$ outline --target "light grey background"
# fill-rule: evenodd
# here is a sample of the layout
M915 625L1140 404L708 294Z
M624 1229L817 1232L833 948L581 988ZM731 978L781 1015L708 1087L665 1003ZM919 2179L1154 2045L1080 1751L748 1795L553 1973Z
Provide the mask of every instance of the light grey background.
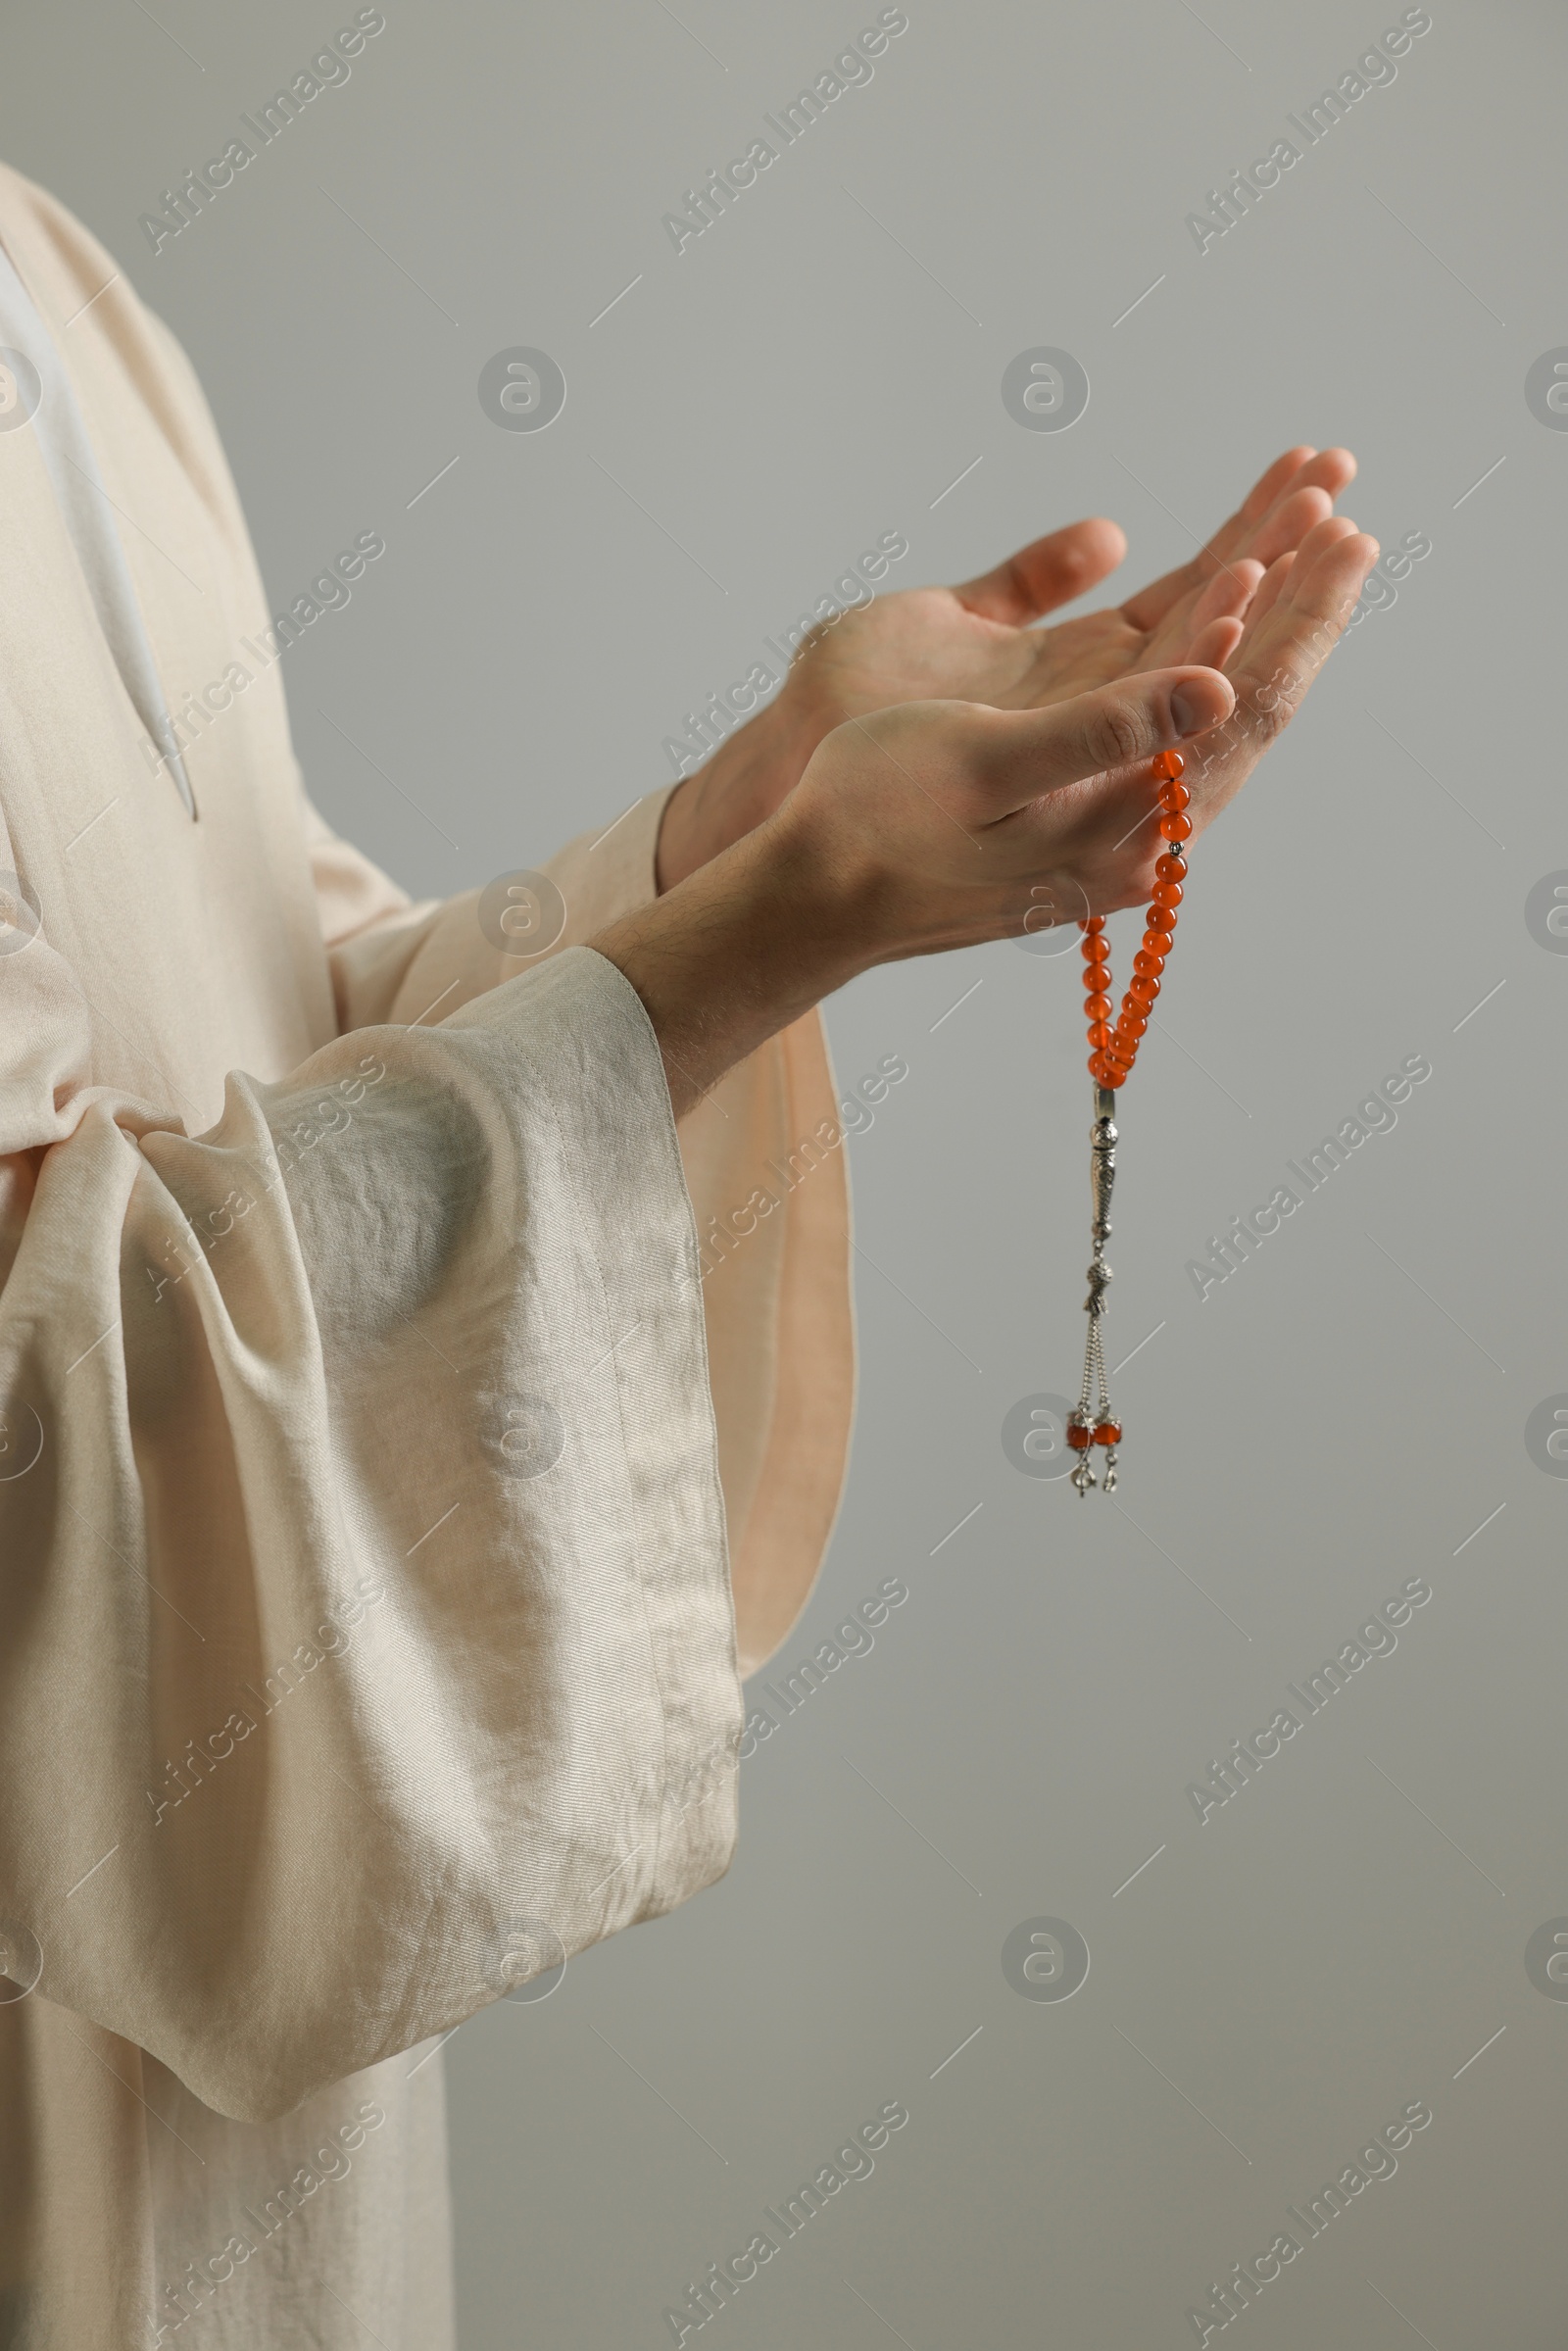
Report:
M1174 563L1291 440L1348 441L1363 468L1347 510L1390 543L1423 529L1434 552L1342 648L1302 718L1198 857L1177 962L1124 1110L1111 1361L1158 1328L1116 1384L1128 1430L1120 1506L1016 1474L999 1433L1020 1396L1077 1387L1088 1104L1075 966L1002 947L878 971L828 1007L842 1077L902 1053L910 1068L854 1149L862 1390L848 1501L790 1667L888 1575L910 1598L743 1769L744 1844L729 1879L682 1913L576 1960L547 2002L501 2002L450 2043L464 2350L668 2342L661 2313L891 2098L910 2124L711 2324L733 2347L1192 2342L1186 2312L1413 2098L1435 2123L1238 2321L1255 2351L1563 2342L1568 2012L1526 1980L1528 1935L1567 1909L1561 1723L1565 1483L1526 1456L1528 1412L1566 1389L1560 1056L1568 965L1526 932L1527 892L1567 859L1560 697L1565 435L1526 409L1526 368L1568 335L1561 231L1563 21L1545 6L1432 4L1433 28L1241 224L1200 256L1183 220L1399 17L1363 0L1125 0L1046 8L908 0L909 30L714 228L677 257L660 220L876 15L839 0L765 12L710 0L608 0L545 12L388 0L385 33L192 227L154 258L136 221L353 12L104 3L34 10L7 27L0 151L77 209L184 340L215 403L273 597L290 600L356 531L381 530L388 553L286 659L297 744L325 812L414 889L440 893L532 861L668 775L661 741L883 530L911 542L889 586L964 576L1047 526L1099 511L1128 528L1127 586ZM1413 1574L1434 1599L1241 1797L1200 1827L1184 1788ZM1409 1053L1434 1074L1250 1263L1200 1302L1183 1266ZM1069 433L1024 432L1001 405L1003 367L1039 343L1074 353L1093 396ZM475 395L484 362L514 344L550 352L569 390L547 433L498 431ZM1075 1924L1094 1962L1070 2002L1024 2001L1002 1976L1005 1935L1040 1914Z

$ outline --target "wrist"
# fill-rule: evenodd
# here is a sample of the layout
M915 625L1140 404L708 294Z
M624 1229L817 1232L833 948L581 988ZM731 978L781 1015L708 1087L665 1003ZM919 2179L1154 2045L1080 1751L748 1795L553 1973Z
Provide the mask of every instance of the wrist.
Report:
M726 1071L868 965L854 889L845 885L809 821L774 816L658 899L596 936L589 944L619 968L641 999L659 1042L676 1116L682 1116Z
M683 780L666 801L656 851L656 885L661 894L674 888L765 821L794 788L824 730L800 710L786 684L784 692L718 747L705 765Z

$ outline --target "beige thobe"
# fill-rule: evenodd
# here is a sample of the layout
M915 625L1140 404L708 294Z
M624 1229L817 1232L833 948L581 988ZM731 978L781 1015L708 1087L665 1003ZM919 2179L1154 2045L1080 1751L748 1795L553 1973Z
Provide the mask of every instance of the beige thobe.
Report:
M0 237L74 382L183 753L196 817L152 751L105 639L32 429L0 431L0 2351L150 2351L159 2343L441 2351L451 2342L441 2067L434 2042L528 1971L676 1904L723 1872L733 1847L740 1681L788 1632L814 1576L841 1488L852 1386L844 1171L823 1037L814 1014L754 1055L676 1135L651 1025L619 971L580 942L649 896L661 794L549 865L567 911L556 951L530 962L490 943L473 896L416 906L309 810L289 745L275 635L229 474L187 361L90 236L39 189L0 169Z

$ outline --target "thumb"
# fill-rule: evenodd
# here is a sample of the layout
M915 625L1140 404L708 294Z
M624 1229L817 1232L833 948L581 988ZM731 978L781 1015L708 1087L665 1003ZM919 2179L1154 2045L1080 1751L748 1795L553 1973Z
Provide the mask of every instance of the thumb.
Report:
M986 780L1000 795L994 812L999 818L1066 784L1132 765L1221 723L1234 709L1235 695L1229 682L1218 670L1195 664L1149 671L1039 710L992 713L997 724L987 729Z
M1125 535L1114 521L1097 517L1075 522L1036 540L988 572L957 586L952 593L970 612L989 620L1018 626L1087 592L1120 564L1128 551Z

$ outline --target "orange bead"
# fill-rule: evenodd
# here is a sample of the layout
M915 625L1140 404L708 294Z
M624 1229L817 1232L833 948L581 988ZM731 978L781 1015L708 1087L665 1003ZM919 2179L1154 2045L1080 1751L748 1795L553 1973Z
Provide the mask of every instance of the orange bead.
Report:
M1185 762L1181 754L1173 749L1159 752L1152 760L1152 772L1160 778L1178 778L1184 773Z
M1088 1018L1093 1021L1101 1021L1107 1017L1112 1008L1110 996L1103 993L1094 993L1084 999L1084 1009Z
M1160 834L1167 841L1184 841L1191 837L1193 827L1191 819L1183 813L1162 814L1159 827Z
M1103 931L1105 918L1102 916L1093 916L1086 918L1080 918L1079 927L1087 935L1097 935Z
M1173 880L1156 880L1152 893L1152 902L1156 905L1174 910L1182 902L1183 892L1181 882Z
M1160 795L1160 802L1163 808L1170 811L1179 811L1189 805L1192 797L1190 789L1183 783L1172 780L1163 785Z
M1178 884L1185 879L1188 870L1186 858L1177 850L1169 849L1156 860L1155 873L1160 882Z
M1122 1441L1122 1426L1113 1420L1105 1420L1096 1424L1093 1433L1093 1443L1105 1446L1113 1445Z
M1110 956L1110 950L1108 940L1099 934L1084 940L1082 951L1086 963L1097 964L1108 963Z
M1092 1442L1092 1436L1089 1428L1080 1423L1069 1421L1066 1430L1066 1441L1070 1448L1082 1451L1088 1449Z
M1128 1071L1124 1068L1111 1065L1107 1065L1102 1082L1110 1090L1117 1090L1124 1084Z
M1177 917L1174 909L1162 906L1156 903L1149 907L1146 916L1146 934L1156 935L1168 940L1176 927Z
M1088 1031L1088 1042L1092 1049L1102 1049L1111 1044L1113 1033L1107 1020L1099 1020L1090 1024Z
M1128 993L1145 1005L1150 1004L1161 990L1158 976L1151 974L1140 974L1131 982Z
M1156 951L1151 951L1147 946L1135 955L1133 967L1136 976L1158 976L1164 968L1164 955Z
M1136 1047L1136 1041L1146 1033L1148 1024L1146 1016L1140 1011L1124 1009L1118 1021L1118 1036L1131 1041Z

